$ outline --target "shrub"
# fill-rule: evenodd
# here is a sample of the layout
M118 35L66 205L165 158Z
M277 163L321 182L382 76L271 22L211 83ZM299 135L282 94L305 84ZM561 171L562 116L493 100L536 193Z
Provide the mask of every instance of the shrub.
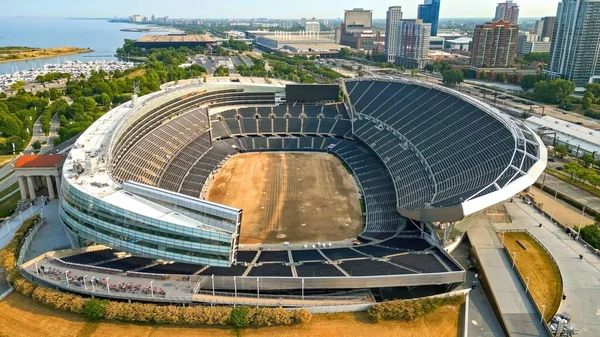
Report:
M298 323L307 323L311 321L312 317L312 313L305 309L299 309L294 311L294 318L297 324Z
M96 299L91 299L86 302L84 308L83 312L84 316L90 320L98 320L104 318L107 310L107 306L109 305L109 301Z
M416 300L394 301L385 302L373 305L367 312L368 317L375 322L380 322L386 320L395 320L410 321L427 314L434 312L440 307L448 305L462 305L465 301L465 297L461 295L462 296L453 296L430 298Z
M246 307L239 307L235 308L231 311L230 322L233 326L240 328L248 327L250 323L249 317L250 313L250 310Z

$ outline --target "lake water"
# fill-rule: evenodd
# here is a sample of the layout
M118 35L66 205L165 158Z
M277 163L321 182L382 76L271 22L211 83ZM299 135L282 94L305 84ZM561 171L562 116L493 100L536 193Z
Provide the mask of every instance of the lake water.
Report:
M67 60L84 62L96 60L116 60L114 56L116 49L122 46L125 39L136 39L147 33L123 32L119 29L137 27L133 25L124 23L111 23L105 20L77 20L54 18L10 18L0 17L0 46L21 46L47 48L51 47L68 46L94 49L93 53L39 59L6 63L0 63L0 74L12 73L19 70L28 70L32 68L36 68L48 63L60 63Z

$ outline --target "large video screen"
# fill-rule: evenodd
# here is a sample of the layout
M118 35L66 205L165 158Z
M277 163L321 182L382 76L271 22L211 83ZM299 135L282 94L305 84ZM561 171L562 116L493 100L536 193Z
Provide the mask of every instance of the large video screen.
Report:
M292 102L296 101L305 102L328 101L337 101L340 88L338 84L327 84L323 85L315 84L294 84L286 86L286 97L288 102Z

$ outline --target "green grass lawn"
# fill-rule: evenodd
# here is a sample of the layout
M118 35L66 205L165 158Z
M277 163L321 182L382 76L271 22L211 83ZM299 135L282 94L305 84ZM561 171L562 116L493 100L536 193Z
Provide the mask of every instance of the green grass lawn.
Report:
M20 194L18 193L17 193L0 204L0 218L5 218L11 215L12 213L16 208L18 203L21 198Z
M16 183L11 186L3 191L0 191L0 199L1 199L12 192L18 189L19 188L18 183Z

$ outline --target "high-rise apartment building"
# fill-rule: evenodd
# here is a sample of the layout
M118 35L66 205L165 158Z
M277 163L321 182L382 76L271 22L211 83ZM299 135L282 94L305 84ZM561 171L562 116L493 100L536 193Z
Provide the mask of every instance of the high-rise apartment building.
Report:
M395 61L396 65L411 69L415 68L422 69L430 60L428 55L429 53L429 42L431 34L431 24L425 23L422 20L419 19L415 20L399 20L397 24L396 43L396 57Z
M599 53L600 49L600 0L564 0L559 3L555 23L547 73L554 77L560 77L575 82L577 88L581 88L587 83L600 77Z
M346 29L359 28L372 28L372 10L365 10L361 8L353 8L355 9L345 11L344 20L345 25Z
M431 36L437 36L439 19L440 5L440 0L425 0L424 4L418 6L418 19L422 19L423 23L427 23L431 24Z
M385 53L387 57L388 62L395 63L396 47L396 36L397 32L398 22L402 19L403 15L401 6L393 6L388 9L386 18Z
M543 18L542 20L536 20L534 27L533 34L538 36L542 36L543 32L544 24Z
M498 3L495 16L494 21L502 20L510 23L517 24L519 15L519 5L511 0L506 0L508 1L502 3Z
M500 20L498 21L490 22L476 26L473 37L472 52L472 57L471 66L479 68L503 68L513 66L516 55L518 38L518 25Z
M543 26L541 35L542 39L548 38L552 39L555 23L555 21L556 17L545 17L541 20L543 21Z

